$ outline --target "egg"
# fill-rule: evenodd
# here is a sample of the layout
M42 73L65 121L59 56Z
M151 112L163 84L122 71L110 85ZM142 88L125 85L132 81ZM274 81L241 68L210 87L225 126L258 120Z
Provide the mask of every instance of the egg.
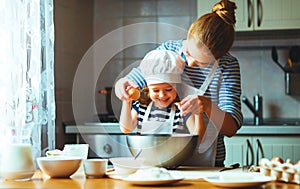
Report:
M285 163L284 162L282 158L276 156L272 158L271 161L272 162L277 162L281 164Z
M140 91L136 88L130 88L128 91L128 92L130 99L134 100L138 100L140 97Z

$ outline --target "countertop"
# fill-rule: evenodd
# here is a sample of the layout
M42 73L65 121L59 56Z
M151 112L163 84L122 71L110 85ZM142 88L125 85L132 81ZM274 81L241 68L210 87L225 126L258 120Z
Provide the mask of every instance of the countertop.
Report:
M273 124L275 125L262 125L258 126L252 125L244 125L238 130L237 135L251 135L255 134L266 135L300 135L300 125L277 125ZM79 125L71 124L65 125L65 133L68 134L122 134L122 133L119 128L119 124L117 123L86 123L84 124Z
M37 170L35 174L31 180L27 181L14 181L0 180L0 188L4 188L7 189L11 188L26 189L30 188L31 189L37 188L38 189L60 188L81 189L110 189L110 188L114 189L118 188L122 189L124 188L129 189L133 189L151 188L148 186L139 186L133 185L125 181L108 178L87 178L82 174L76 174L68 178L51 178L46 175L44 175L41 171ZM190 189L203 188L210 189L217 188L210 183L203 180L191 179L185 179L169 186L155 186L155 188L160 189L165 189L171 187L175 187L178 189ZM273 181L268 183L263 187L266 189L281 188L288 189L300 189L300 185Z

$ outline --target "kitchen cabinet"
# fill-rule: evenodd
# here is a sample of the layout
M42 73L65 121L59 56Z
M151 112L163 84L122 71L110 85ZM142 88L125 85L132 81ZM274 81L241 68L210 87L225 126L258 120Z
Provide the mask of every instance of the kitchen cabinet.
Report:
M226 155L225 165L229 165L237 162L243 165L257 165L260 159L263 157L270 159L275 156L281 157L283 160L290 159L294 162L300 160L300 135L274 135L270 136L260 135L238 135L230 138L225 137Z
M266 30L270 30L293 29L300 29L300 15L298 9L300 5L300 0L231 0L235 2L238 8L236 10L236 31L243 31ZM197 13L198 17L211 11L214 4L218 2L218 0L197 0Z

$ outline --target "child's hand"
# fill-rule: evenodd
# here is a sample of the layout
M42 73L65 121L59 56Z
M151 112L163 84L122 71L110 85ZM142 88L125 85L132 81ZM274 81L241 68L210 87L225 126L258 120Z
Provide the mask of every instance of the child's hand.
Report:
M175 102L174 104L176 105L179 110L181 110L181 102Z

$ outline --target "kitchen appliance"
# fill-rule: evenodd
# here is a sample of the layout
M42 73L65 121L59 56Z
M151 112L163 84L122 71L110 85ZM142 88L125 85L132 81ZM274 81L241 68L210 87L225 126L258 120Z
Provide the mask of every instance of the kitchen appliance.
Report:
M98 91L98 94L105 95L106 109L107 113L105 113L94 115L93 123L85 123L79 126L83 126L83 128L96 127L104 127L105 133L89 133L87 128L87 131L82 131L77 139L77 143L86 143L90 145L88 157L91 158L98 158L98 157L102 158L121 157L119 156L126 157L130 157L132 156L128 149L126 142L126 137L121 131L118 133L113 132L109 129L119 127L118 122L117 116L115 116L111 100L112 100L112 87L106 87L103 89ZM71 125L67 123L65 123L66 127ZM76 127L76 123L73 123L73 126Z
M300 73L286 73L285 76L285 93L289 95L300 95L300 87L299 83L300 79Z
M273 46L272 49L271 53L273 61L280 67L280 69L284 71L284 72L288 71L279 63L278 58L277 50L275 46Z
M288 61L291 66L289 67L291 67L291 71L294 73L300 73L300 46L293 46L290 48Z
M107 122L103 122L99 123L99 122L88 123L80 124L82 123L77 124L73 121L67 121L62 123L65 128L65 133L69 135L73 135L76 139L74 137L75 143L82 144L89 144L88 158L94 158L101 157L99 158L121 157L119 156L126 157L132 157L132 156L127 146L126 139L126 135L122 133L120 129L118 123Z
M284 71L285 75L285 93L289 95L300 95L300 87L299 83L300 79L300 48L299 46L295 46L291 47L289 53L289 57L287 61L287 64L284 68L278 61L278 56L277 52L276 47L273 46L272 49L272 53L271 51L273 61Z
M94 158L99 157L103 158L120 157L132 157L132 156L127 145L126 139L126 135L119 133L121 134L85 134L81 135L82 140L80 141L83 142L88 143L90 147L89 158Z
M98 121L99 121L103 123L117 123L118 121L117 117L115 115L111 114L100 114L96 115L94 120L97 122Z
M83 144L89 144L88 158L99 158L97 157L103 158L118 157L122 156L123 157L132 157L132 156L127 146L126 141L126 135L120 131L118 122L116 118L112 115L106 114L99 114L95 116L95 122L83 123L79 123L79 124L74 121L69 121L63 122L65 129L66 134L76 134L76 143ZM98 122L100 118L101 122Z

